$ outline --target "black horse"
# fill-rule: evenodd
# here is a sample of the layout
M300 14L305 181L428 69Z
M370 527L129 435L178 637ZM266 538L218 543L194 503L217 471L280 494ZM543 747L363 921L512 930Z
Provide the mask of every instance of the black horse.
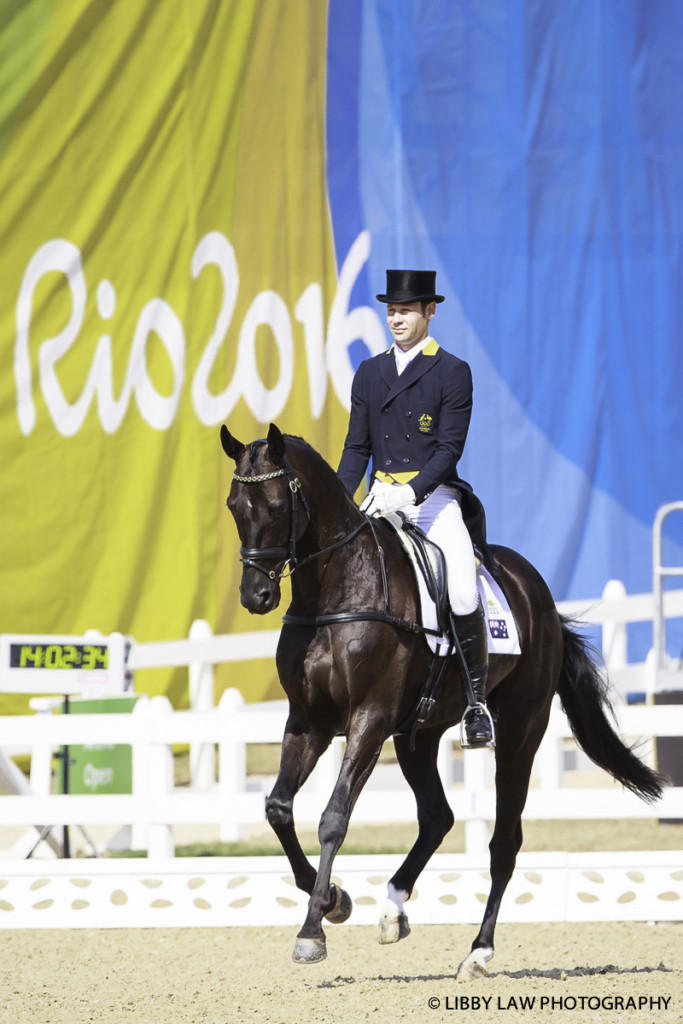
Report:
M419 593L413 571L395 531L380 519L369 520L358 508L329 465L304 440L284 434L272 423L267 438L244 446L222 426L221 445L236 466L227 503L238 527L243 568L240 590L242 604L254 614L268 613L279 605L281 577L291 574L292 601L277 645L277 669L289 703L278 777L266 804L266 814L290 862L297 887L310 895L307 915L294 947L293 960L312 963L327 956L322 920L343 922L353 909L349 895L330 881L333 861L345 837L353 807L388 738L393 737L398 763L416 798L419 830L416 842L389 883L387 901L380 920L379 942L396 942L410 932L403 905L428 861L452 826L454 818L437 771L437 752L443 732L460 720L463 708L457 660L451 661L435 711L410 739L409 727L432 657L424 636L410 628L419 618ZM490 845L491 888L481 927L458 974L483 974L493 954L496 917L522 842L521 822L534 758L547 726L553 695L558 692L577 742L595 763L648 802L660 797L664 780L641 762L616 734L608 719L609 695L584 640L557 611L549 589L537 571L515 551L494 545L490 549L519 631L522 655L491 656L488 699L496 719L496 821ZM346 736L346 748L337 782L319 823L320 859L317 871L302 852L293 821L293 799L334 737Z

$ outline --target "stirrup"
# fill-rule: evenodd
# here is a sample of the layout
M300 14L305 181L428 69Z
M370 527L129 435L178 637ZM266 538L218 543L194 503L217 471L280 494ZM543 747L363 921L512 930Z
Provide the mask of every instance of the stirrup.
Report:
M489 709L485 703L479 702L473 704L469 704L465 709L462 716L460 724L460 744L462 749L481 749L494 748L496 740L494 722ZM481 708L489 722L491 729L491 739L483 743L471 744L467 739L465 727L465 721L467 714L475 708Z

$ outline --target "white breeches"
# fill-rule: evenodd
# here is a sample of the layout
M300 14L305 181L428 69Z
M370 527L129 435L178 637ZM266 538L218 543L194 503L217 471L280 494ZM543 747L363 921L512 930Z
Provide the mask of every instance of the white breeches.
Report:
M446 563L449 597L453 613L457 615L467 615L477 608L479 598L477 584L475 556L470 536L463 520L459 500L459 492L455 488L440 484L420 505L407 505L400 510L426 534L428 538L443 550Z

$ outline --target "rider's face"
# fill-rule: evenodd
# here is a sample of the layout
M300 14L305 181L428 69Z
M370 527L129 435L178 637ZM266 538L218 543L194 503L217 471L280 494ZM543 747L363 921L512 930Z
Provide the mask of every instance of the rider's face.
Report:
M406 351L426 338L429 331L429 321L435 313L435 303L429 303L423 308L421 301L403 304L388 304L387 309L387 323L396 343L402 350Z

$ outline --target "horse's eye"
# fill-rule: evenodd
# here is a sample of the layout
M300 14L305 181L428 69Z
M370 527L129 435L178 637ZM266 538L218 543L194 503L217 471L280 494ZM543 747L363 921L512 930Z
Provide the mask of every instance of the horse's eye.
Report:
M269 514L276 516L277 515L281 515L287 512L287 503L283 501L284 502L279 502L272 505L268 507Z

